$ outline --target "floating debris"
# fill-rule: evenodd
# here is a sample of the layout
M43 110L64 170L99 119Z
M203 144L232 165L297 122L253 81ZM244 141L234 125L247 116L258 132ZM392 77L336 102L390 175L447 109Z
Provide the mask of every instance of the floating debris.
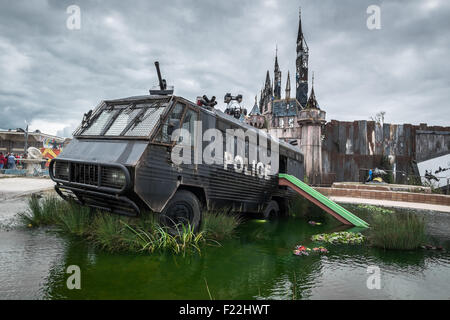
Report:
M312 249L315 252L324 253L328 253L328 251L325 247L319 246L321 247L316 247Z
M364 236L360 233L355 233L347 232L343 231L345 232L338 232L326 234L327 233L312 236L311 240L316 241L325 242L333 244L359 244L363 242L364 240Z
M295 250L293 251L294 255L301 256L299 255L304 255L308 256L309 255L309 251L311 251L311 249L301 245L297 245Z
M321 222L309 221L308 223L311 225L321 225L322 223Z
M328 250L324 247L316 247L312 249L309 248L301 245L298 245L294 251L293 252L294 255L300 256L304 255L307 256L311 253L309 252L320 253L328 253Z

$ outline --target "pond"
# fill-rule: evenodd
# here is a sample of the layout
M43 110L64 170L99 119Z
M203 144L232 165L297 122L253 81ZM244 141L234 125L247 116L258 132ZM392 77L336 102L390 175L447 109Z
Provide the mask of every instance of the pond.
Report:
M239 227L238 232L234 238L222 241L220 247L212 245L204 247L201 255L191 254L184 257L170 254L138 255L134 254L111 254L97 250L82 240L67 238L45 229L25 230L18 228L0 230L0 299L237 299L450 299L450 251L417 250L413 251L389 251L358 245L326 245L329 251L327 255L293 256L292 251L296 244L312 246L310 239L313 234L343 230L327 223L315 227L298 218L286 218L273 221L249 220ZM81 268L81 290L70 290L66 288L67 268L72 264ZM381 288L369 290L367 286L368 266L380 267ZM435 217L441 214L434 213L432 220L448 220L449 216ZM449 250L446 235L442 236L442 243Z

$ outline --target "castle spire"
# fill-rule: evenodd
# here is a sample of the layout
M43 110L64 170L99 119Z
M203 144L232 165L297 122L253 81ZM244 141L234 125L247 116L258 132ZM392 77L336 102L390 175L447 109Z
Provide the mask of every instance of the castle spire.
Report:
M297 42L297 46L296 73L296 97L298 101L303 107L306 105L308 97L308 62L309 50L302 32L301 9L299 11L299 22Z
M315 96L314 89L314 74L313 72L312 81L312 87L310 95L307 102L306 107L308 109L320 109L319 105Z
M290 74L288 70L286 85L285 94L286 101L287 100L291 99L290 98L290 92L291 88L290 83Z
M274 70L274 99L281 99L281 72L279 67L277 54L278 50L277 45L276 47L275 63Z
M278 49L276 44L276 51L275 60L275 64L274 68L275 72L279 71L279 67L277 55Z
M270 86L271 85L270 76L269 70L267 70L266 77L266 79L265 84L266 88Z
M301 19L301 6L299 9L299 21L298 32L297 43L300 43L301 45L303 38L302 28Z

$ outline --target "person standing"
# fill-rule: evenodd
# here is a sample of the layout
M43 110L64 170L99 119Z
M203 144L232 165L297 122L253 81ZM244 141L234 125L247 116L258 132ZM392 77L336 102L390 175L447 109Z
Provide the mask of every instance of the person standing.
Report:
M4 169L7 169L8 167L8 158L10 154L8 152L6 155L5 153L4 165Z
M11 153L8 157L8 169L15 169L16 167L16 159L14 155L14 154Z
M0 152L0 170L3 169L5 160L5 158L2 152Z

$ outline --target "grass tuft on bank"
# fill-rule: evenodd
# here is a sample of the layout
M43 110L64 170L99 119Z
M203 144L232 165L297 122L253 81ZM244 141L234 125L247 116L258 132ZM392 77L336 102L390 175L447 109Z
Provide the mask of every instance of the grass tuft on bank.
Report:
M404 212L384 207L369 205L352 205L347 207L353 213L370 224L370 228L363 233L368 236L366 243L371 246L385 249L400 250L411 250L416 249L423 245L426 241L425 226L426 225L423 216L410 212ZM290 216L299 217L309 220L320 221L326 221L329 226L335 223L339 223L335 219L321 210L311 210L311 204L304 198L298 197L290 204Z
M114 252L124 251L129 252L144 252L169 251L178 254L195 251L200 253L202 245L208 243L218 244L217 240L221 240L232 236L238 226L242 221L238 216L229 214L225 211L215 212L205 212L200 232L195 232L191 226L180 225L177 232L171 234L162 226L158 222L157 215L151 212L145 212L138 218L125 217L105 212L91 210L74 202L67 202L54 196L47 197L40 199L33 196L28 200L28 211L19 214L19 218L24 226L29 227L54 226L56 230L64 234L72 235L84 238L105 251Z
M423 244L426 239L424 218L416 214L410 213L398 214L400 213L390 214L377 213L372 216L370 223L371 227L369 231L369 237L371 245L377 247L385 249L389 249L410 250L419 248Z
M223 209L218 211L210 211L205 214L203 218L202 230L210 237L216 240L221 240L226 238L230 238L235 232L236 228L243 222L242 218L237 215L233 214L229 212L230 210Z

